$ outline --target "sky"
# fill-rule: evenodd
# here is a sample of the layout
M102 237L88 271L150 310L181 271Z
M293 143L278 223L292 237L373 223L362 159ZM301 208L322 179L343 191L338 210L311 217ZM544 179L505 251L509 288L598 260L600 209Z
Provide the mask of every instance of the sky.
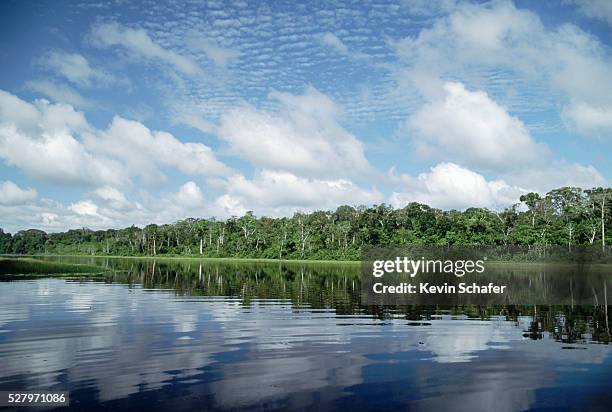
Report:
M0 181L0 227L11 232L31 228L54 231L85 227L96 229L171 222L189 217L226 218L252 211L258 216L289 216L297 211L330 210L340 205L370 205L386 203L398 208L415 201L443 209L481 207L499 210L518 202L521 194L532 191L543 193L562 186L594 187L611 185L612 171L612 2L605 0L513 1L343 1L335 2L236 1L223 2L147 1L83 2L4 1L0 3Z

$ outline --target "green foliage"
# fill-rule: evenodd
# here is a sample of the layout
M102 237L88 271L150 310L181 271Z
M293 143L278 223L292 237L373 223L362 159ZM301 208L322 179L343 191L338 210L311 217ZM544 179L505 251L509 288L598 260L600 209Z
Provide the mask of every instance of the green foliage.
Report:
M89 265L63 263L27 258L0 258L0 274L47 274L90 273L99 273L105 271L101 267Z
M358 260L363 245L526 245L533 246L564 245L570 250L574 244L600 244L604 250L612 243L608 229L612 220L612 188L596 188L589 190L565 187L550 192L543 197L533 192L521 196L521 202L500 212L479 208L470 208L462 212L454 210L444 211L413 202L400 210L384 204L367 207L340 206L334 211L317 211L310 213L297 213L291 218L255 217L251 211L240 217L234 217L224 220L190 218L169 224L95 231L84 228L58 233L48 233L33 229L21 231L13 235L0 231L0 254L53 254L143 256L184 256L326 260Z

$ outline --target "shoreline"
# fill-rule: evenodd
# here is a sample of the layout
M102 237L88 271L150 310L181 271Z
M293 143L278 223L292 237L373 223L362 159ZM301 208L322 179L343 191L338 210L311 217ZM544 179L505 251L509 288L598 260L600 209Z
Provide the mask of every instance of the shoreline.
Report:
M88 258L128 259L143 260L185 260L227 263L263 263L270 264L274 263L297 264L307 264L312 265L316 264L331 265L361 265L362 260L313 260L291 259L250 258L228 257L208 257L186 256L137 256L105 255L45 254L35 254L33 255L0 255L0 257L25 258L30 257L46 258L61 257ZM578 265L584 263L578 262L551 262L499 260L499 261L491 260L487 262L487 266L512 265L516 267L527 266L549 266ZM612 266L612 263L588 263L588 265L595 266Z
M312 260L290 259L251 258L223 257L219 258L211 257L181 256L142 256L100 255L69 255L47 254L37 254L33 255L0 255L0 256L13 257L66 257L89 258L131 259L164 260L191 260L217 262L233 262L256 263L277 263L304 264L356 265L361 264L361 260Z

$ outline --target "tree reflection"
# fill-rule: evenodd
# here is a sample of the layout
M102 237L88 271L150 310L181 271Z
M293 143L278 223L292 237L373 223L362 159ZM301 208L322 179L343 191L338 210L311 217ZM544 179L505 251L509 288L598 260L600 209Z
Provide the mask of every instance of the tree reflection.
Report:
M213 297L220 296L237 298L244 307L249 307L254 300L290 300L294 310L311 309L334 309L338 315L368 315L380 320L393 319L403 319L426 325L426 321L445 315L470 319L489 319L497 317L517 322L526 316L529 320L524 330L524 337L535 340L548 338L565 343L610 342L609 321L606 301L597 305L539 306L505 305L463 305L455 306L423 305L401 306L368 306L360 304L360 266L277 263L205 262L194 260L105 260L104 264L113 269L103 276L103 281L150 289L172 289L176 295L190 297Z

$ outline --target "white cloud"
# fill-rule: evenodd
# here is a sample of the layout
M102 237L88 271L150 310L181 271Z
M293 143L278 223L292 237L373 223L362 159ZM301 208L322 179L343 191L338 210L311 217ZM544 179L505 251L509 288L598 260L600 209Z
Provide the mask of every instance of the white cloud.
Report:
M76 85L88 87L98 84L105 84L112 81L112 76L99 69L94 69L86 58L79 54L73 53L68 53L56 50L47 53L41 58L39 63L46 68L56 73Z
M195 209L204 206L204 198L203 194L201 190L195 182L190 181L180 186L180 187L176 194L174 194L174 200L176 204L183 207L187 209Z
M244 205L242 201L236 197L226 194L220 196L215 200L214 204L217 211L216 216L220 217L243 216L247 211L252 210L248 208Z
M569 3L575 4L580 12L586 16L589 17L606 21L608 25L612 26L612 3L608 0L568 0Z
M370 57L366 54L355 50L350 50L348 46L339 38L334 34L330 32L325 32L319 36L319 42L323 45L331 48L341 55L346 56L353 59L366 59Z
M583 102L574 102L565 108L562 113L563 118L569 122L571 126L575 127L580 132L588 136L607 137L612 136L612 105L607 107L593 106Z
M97 196L104 200L122 203L126 202L126 198L125 198L124 194L115 188L109 186L105 186L98 189L94 192Z
M37 80L33 81L28 81L25 85L28 89L46 96L57 102L69 104L76 107L83 108L89 108L93 106L93 103L79 94L76 90L68 86L45 80Z
M99 216L98 211L98 206L93 202L89 200L85 200L69 205L69 209L79 215L88 216L92 216L97 217Z
M466 90L462 83L446 83L444 86L445 96L424 106L409 118L408 126L414 133L413 142L422 153L429 153L435 157L461 162L467 165L492 170L505 170L533 165L545 158L548 152L545 146L537 143L532 139L526 127L518 118L510 116L504 107L498 105L484 92Z
M272 97L278 100L281 105L280 113L274 114L256 110L250 107L244 107L230 111L222 116L217 132L218 136L229 144L231 152L251 162L258 168L285 171L301 176L325 178L343 177L349 175L364 175L370 172L371 168L365 156L362 143L338 124L339 108L330 98L313 88L308 88L304 95L293 95L286 93L273 93Z
M401 178L406 186L403 192L394 192L390 197L390 203L396 207L402 207L411 202L417 202L443 209L465 209L471 207L481 207L495 209L499 209L517 202L520 196L525 190L515 186L511 186L502 180L487 181L482 175L453 163L441 163L431 168L430 172L422 173L415 177L405 176Z
M32 177L45 181L94 184L104 183L121 184L126 183L121 173L121 166L108 158L95 156L88 152L72 134L87 130L89 126L82 113L77 112L70 106L59 104L51 104L43 99L30 104L4 91L0 91L0 158L10 165L16 166Z
M5 205L15 205L24 203L32 200L36 198L37 194L36 190L29 188L24 190L14 183L10 181L0 181L0 204Z
M536 191L544 194L552 189L567 186L587 188L606 186L610 183L604 178L596 168L590 165L586 166L574 163L553 162L551 163L544 163L537 167L514 171L504 176L505 180L512 184L527 188L531 191Z
M441 83L441 79L447 77L470 77L470 68L478 67L482 69L503 65L514 67L519 64L521 69L534 71L534 60L541 56L534 45L533 36L541 37L543 29L538 18L529 12L516 9L511 2L494 2L482 5L464 4L458 7L450 15L437 18L432 27L421 30L417 36L405 38L395 43L397 54L404 64L401 71L400 80L406 79L417 90L427 95L428 90L423 88L422 84L425 79L426 87L433 82ZM538 60L538 65L545 63Z
M165 179L160 166L172 167L188 175L203 175L216 176L228 174L231 170L217 159L212 149L202 143L182 142L169 133L157 131L152 131L139 122L115 117L110 126L106 131L93 134L87 134L84 139L85 146L92 151L123 160L130 173L142 178L147 182L152 183Z
M0 126L0 158L4 159L6 163L17 167L29 175L39 180L59 183L96 185L104 183L121 184L125 183L121 165L107 158L96 157L85 150L81 143L72 136L64 132L47 133L33 137L21 133L12 126Z
M190 126L205 133L214 133L217 127L212 123L206 120L201 116L191 113L182 113L174 117L174 121L177 123L182 123Z
M114 22L94 25L92 29L91 36L93 43L102 47L121 46L136 54L149 59L158 59L173 66L182 73L189 75L200 74L200 68L192 58L178 54L171 50L164 48L157 43L142 29L133 29Z
M348 48L337 36L330 32L326 32L321 36L320 40L322 44L326 45L331 47L341 54L348 54Z
M551 29L544 26L537 15L529 11L518 9L510 1L497 1L481 4L463 3L447 16L437 19L431 27L423 30L416 37L409 37L395 43L397 54L402 62L397 74L400 83L407 93L417 92L430 99L438 98L442 79L459 79L470 86L474 86L506 96L518 107L531 112L536 108L558 110L561 106L550 101L582 102L593 107L612 107L612 95L608 92L612 87L612 58L608 47L595 37L571 24L564 24Z
M37 100L32 104L25 101L16 96L2 90L0 90L0 124L5 125L14 125L16 129L20 132L31 134L41 134L44 132L55 132L62 131L64 132L72 130L81 131L86 130L89 126L83 114L74 110L71 106L63 104L50 104L45 100Z
M402 5L408 9L411 15L420 16L433 16L448 12L456 7L456 0L402 0Z
M94 198L99 203L105 205L106 210L110 211L109 215L116 221L121 221L125 215L129 215L134 209L138 209L137 205L129 201L124 193L118 189L110 186L105 186L97 189L90 193L90 197Z
M68 227L57 224L62 219L58 210L60 203L46 199L42 199L36 202L29 202L17 205L4 205L0 203L0 227L9 232L15 232L19 230L30 228L38 228L44 230L60 230ZM70 227L78 227L78 222L72 220Z
M390 204L396 207L402 207L411 202L418 202L442 209L456 209L461 210L471 207L480 207L499 210L518 202L521 194L533 191L544 194L555 188L569 186L586 188L606 186L608 181L593 167L559 162L547 163L501 175L498 179L488 180L482 175L474 171L451 162L436 164L429 172L420 173L415 177L407 175L396 176L391 174L392 181L403 183L403 189L392 193L389 199Z
M200 49L204 51L208 58L214 62L217 66L221 67L225 67L227 64L236 59L241 55L237 50L218 46L214 44L209 42L203 41L197 45Z
M212 209L218 212L223 211L225 216L240 215L248 210L252 210L259 215L278 216L289 215L298 210L332 209L342 204L359 205L364 204L368 205L382 201L383 195L375 189L366 190L359 187L349 180L341 179L313 179L297 176L291 173L267 170L257 171L252 180L248 180L242 175L233 175L228 178L225 189L226 193L217 199Z
M0 158L10 165L16 166L29 175L39 180L70 184L85 184L97 187L124 187L130 184L132 176L140 176L146 183L158 183L166 178L160 167L172 168L189 175L218 176L228 174L231 170L217 159L212 149L201 143L183 142L169 133L150 130L141 123L116 117L106 131L98 130L89 125L83 114L64 104L53 104L40 99L31 104L0 90Z
M36 228L53 232L84 227L95 230L100 229L128 227L132 225L144 226L151 223L162 224L172 222L192 216L200 217L206 213L206 206L201 189L193 182L187 182L175 192L163 193L158 196L151 195L145 191L140 191L133 199L118 190L109 186L99 188L94 191L84 195L82 199L66 205L60 202L44 198L40 199L28 195L18 202L0 202L0 228L13 232L26 228ZM0 184L0 196L2 193L2 184Z

